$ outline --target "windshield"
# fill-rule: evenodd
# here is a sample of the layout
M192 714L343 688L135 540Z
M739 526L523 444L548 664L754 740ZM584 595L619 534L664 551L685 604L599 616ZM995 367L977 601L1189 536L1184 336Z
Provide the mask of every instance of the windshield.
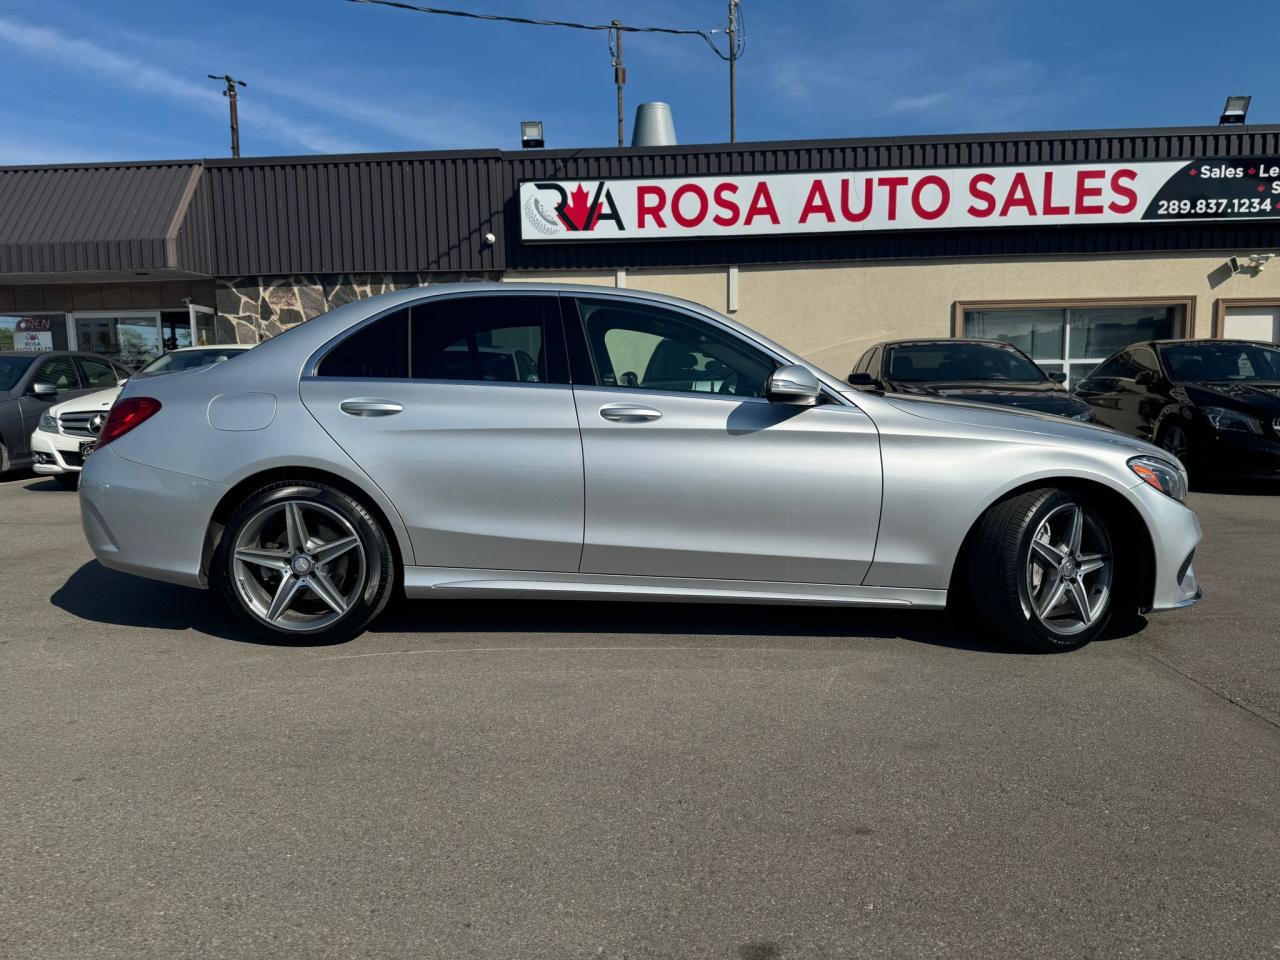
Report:
M25 357L3 356L0 360L0 391L7 391L13 388L33 361L34 357Z
M892 346L887 349L886 379L897 382L941 382L986 381L1040 383L1045 381L1045 375L1035 364L1010 345L955 342L942 342Z
M208 366L224 361L246 351L222 347L214 348L177 351L165 354L152 361L133 376L136 378L144 378Z
M1256 344L1232 342L1169 344L1161 348L1169 372L1175 380L1212 382L1257 380L1280 381L1280 350Z

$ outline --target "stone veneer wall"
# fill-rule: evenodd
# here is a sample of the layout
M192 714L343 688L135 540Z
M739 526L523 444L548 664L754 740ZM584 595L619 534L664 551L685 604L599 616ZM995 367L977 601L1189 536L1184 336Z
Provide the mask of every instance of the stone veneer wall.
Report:
M380 274L329 274L280 277L263 276L216 280L215 303L219 321L230 323L234 327L236 342L255 343L275 335L292 325L312 318L347 303L392 291L441 283L500 279L500 274L414 273L397 272Z

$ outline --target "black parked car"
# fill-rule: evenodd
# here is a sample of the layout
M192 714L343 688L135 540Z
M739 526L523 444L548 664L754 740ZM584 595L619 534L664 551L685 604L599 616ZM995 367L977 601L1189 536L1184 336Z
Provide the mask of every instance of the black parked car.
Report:
M1280 476L1280 351L1272 346L1246 341L1218 340L1149 341L1131 345L1103 362L1075 387L1075 394L1094 409L1099 421L1129 435L1156 443L1194 469L1228 474Z
M1094 420L1088 405L1073 398L1063 385L1065 374L1047 373L1018 348L1000 341L949 339L930 339L887 342L879 344L866 351L847 379L851 385L881 389L887 392L933 395L953 399L1004 405L1086 421Z
M43 412L54 403L115 385L131 373L127 368L96 354L61 351L38 352L0 351L0 471L29 467L31 463L30 435L35 429Z

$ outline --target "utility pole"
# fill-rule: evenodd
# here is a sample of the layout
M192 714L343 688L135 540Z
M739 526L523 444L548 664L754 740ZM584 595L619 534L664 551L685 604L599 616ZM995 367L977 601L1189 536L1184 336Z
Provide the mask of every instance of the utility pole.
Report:
M220 75L209 74L207 78L226 82L226 87L221 94L229 99L231 145L231 155L237 159L240 155L237 100L237 86L246 87L245 82L235 79L228 74Z
M728 9L728 31L729 91L730 142L736 142L736 61L738 53L736 45L737 9L740 0L729 0Z
M623 89L626 79L626 71L623 62L623 33L621 21L614 19L612 23L611 38L611 57L614 68L617 97L617 143L620 148L624 146L624 98Z

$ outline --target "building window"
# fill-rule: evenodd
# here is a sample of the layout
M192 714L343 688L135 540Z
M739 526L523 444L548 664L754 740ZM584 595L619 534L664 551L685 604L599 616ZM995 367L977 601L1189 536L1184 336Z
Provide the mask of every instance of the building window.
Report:
M1066 372L1070 385L1085 377L1101 362L1119 350L1139 341L1170 338L1180 334L1185 320L1185 305L1165 303L1139 305L1019 306L988 305L962 307L962 335L969 338L1000 340L1015 345L1029 355L1045 370Z
M0 316L0 351L17 350L36 352L67 349L67 330L65 314L9 314Z

